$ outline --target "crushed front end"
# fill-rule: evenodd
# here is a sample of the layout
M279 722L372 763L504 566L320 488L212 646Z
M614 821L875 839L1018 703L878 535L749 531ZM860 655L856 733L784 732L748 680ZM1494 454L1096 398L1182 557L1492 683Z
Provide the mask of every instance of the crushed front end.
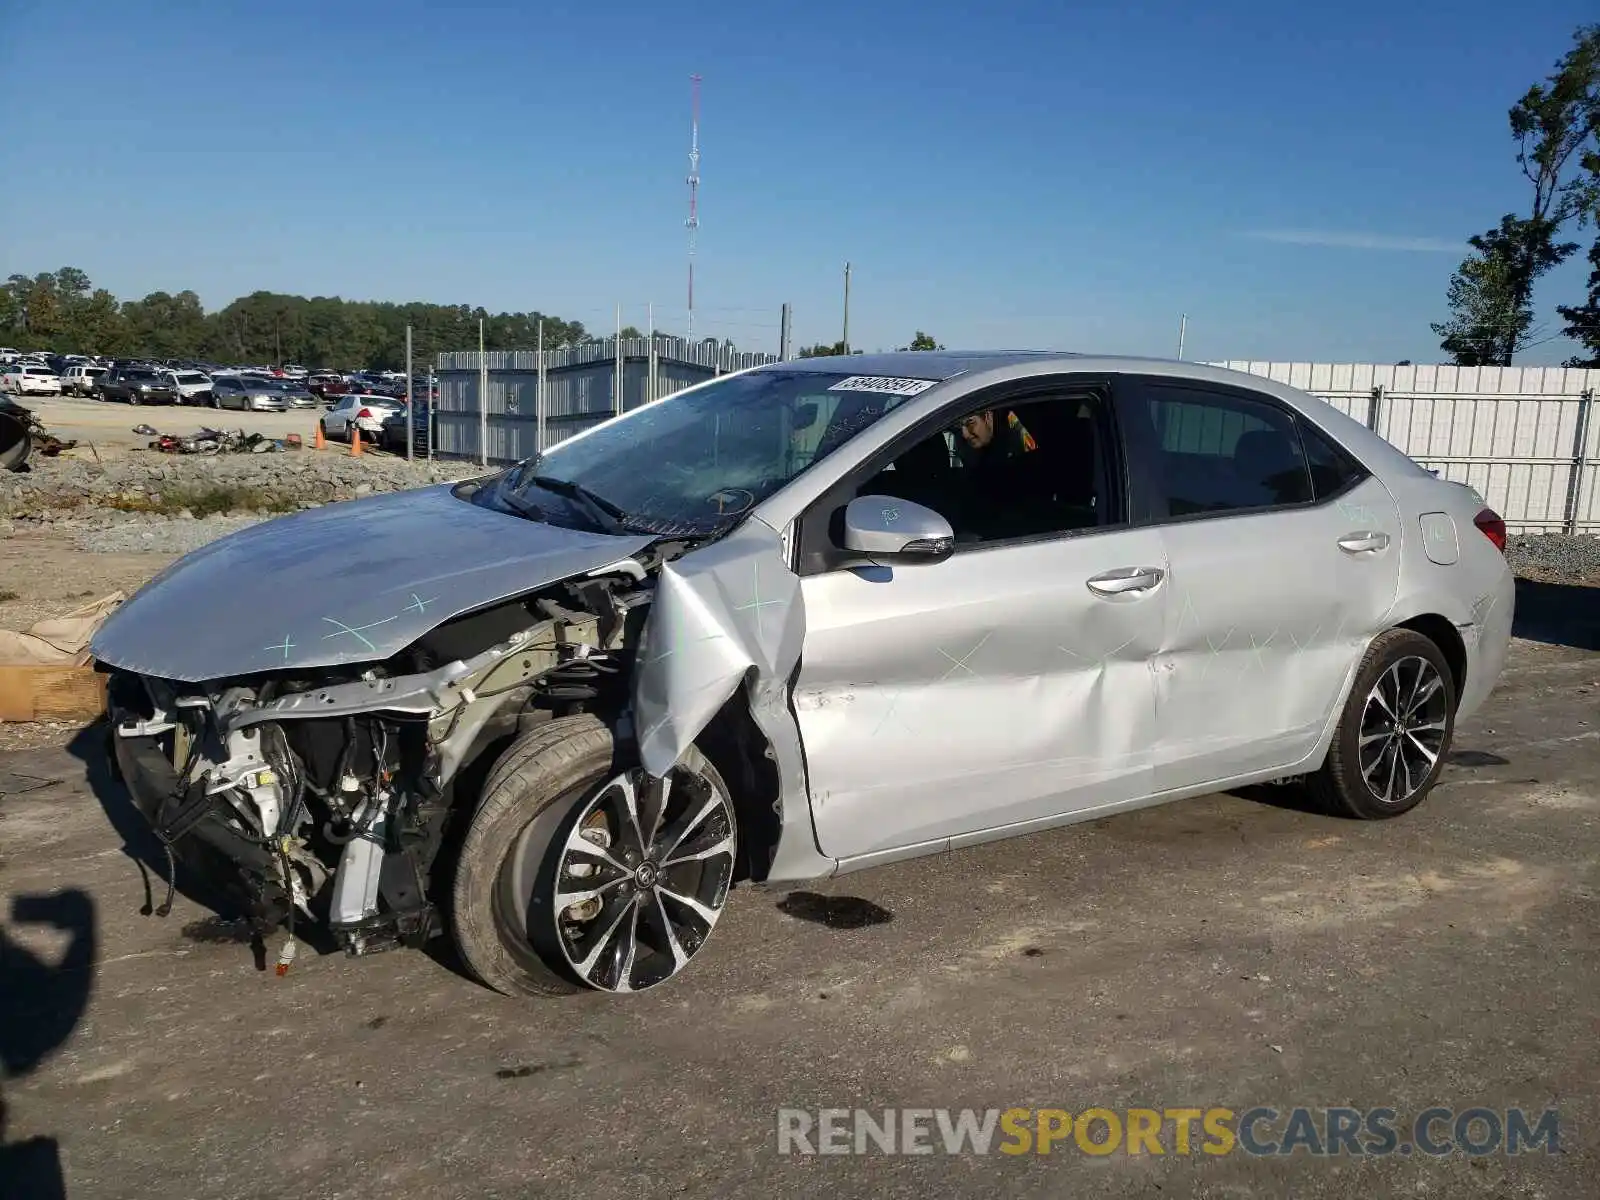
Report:
M549 587L446 622L382 662L254 674L195 684L114 668L109 681L110 741L117 772L167 852L168 892L160 912L170 910L178 862L186 865L219 908L237 911L263 939L282 924L290 933L279 960L280 974L294 955L296 918L324 927L350 955L424 942L442 930L441 894L448 886L450 836L482 778L500 748L542 721L584 710L619 718L627 711L633 663L653 589L653 567L678 548L665 544L615 564L608 572Z

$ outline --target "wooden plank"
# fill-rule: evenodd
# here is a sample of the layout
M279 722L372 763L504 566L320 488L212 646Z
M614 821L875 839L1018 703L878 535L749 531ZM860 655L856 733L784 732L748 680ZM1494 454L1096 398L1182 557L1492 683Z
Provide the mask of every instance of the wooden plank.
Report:
M35 666L0 667L0 721L17 722L52 721L92 721L103 713L105 706L106 677L87 667Z

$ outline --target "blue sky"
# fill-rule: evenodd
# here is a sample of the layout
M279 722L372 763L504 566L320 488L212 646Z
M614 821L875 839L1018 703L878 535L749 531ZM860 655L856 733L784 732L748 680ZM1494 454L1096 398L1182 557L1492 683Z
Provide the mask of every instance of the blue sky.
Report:
M889 348L925 328L947 344L1174 354L1181 311L1190 314L1185 357L1436 362L1445 288L1465 238L1527 203L1504 118L1508 104L1553 67L1594 0L1542 0L1512 21L1503 0L1350 0L1337 6L1257 2L810 3L425 4L417 0L287 0L255 5L178 0L6 0L0 19L1 132L8 159L29 169L0 194L0 274L79 266L123 298L192 286L210 308L253 289L544 310L606 329L619 303L626 323L684 327L689 74L704 75L696 331L776 350L779 305L792 302L799 343L839 337L843 262L852 261L851 343ZM1548 280L1541 310L1583 292L1581 257ZM1559 362L1572 348L1560 340L1528 352L1527 363Z

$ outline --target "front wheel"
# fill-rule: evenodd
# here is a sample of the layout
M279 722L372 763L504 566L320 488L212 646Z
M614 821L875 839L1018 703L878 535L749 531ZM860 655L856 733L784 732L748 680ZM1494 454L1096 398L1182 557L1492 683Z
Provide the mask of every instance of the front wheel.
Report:
M1312 794L1331 810L1360 819L1385 819L1401 815L1419 805L1437 781L1451 742L1457 699L1453 675L1443 654L1432 640L1410 629L1391 629L1374 640L1360 666L1326 762L1308 781Z
M726 903L734 872L737 832L735 806L725 783L710 761L692 747L662 780L650 780L598 717L583 715L547 721L511 745L492 769L462 846L452 899L455 941L467 964L486 985L505 994L553 995L588 989L616 993L643 991L677 977L708 940Z

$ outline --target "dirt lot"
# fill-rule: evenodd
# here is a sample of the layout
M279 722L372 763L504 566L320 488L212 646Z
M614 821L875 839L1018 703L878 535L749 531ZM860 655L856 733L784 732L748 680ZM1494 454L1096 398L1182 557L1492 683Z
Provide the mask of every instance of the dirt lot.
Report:
M1288 796L1217 796L840 879L787 897L754 889L736 896L703 958L669 988L619 1003L595 995L544 1003L504 1000L466 979L447 953L302 958L285 980L258 970L249 950L183 896L166 921L140 912L161 895L158 851L96 759L94 735L43 729L0 763L0 1056L7 1070L0 1182L23 1188L60 1164L69 1197L696 1195L1068 1195L1569 1197L1594 1194L1600 1117L1600 670L1599 591L1530 582L1519 595L1520 639L1497 695L1457 736L1455 760L1427 805L1397 823L1353 823L1300 810ZM1352 1158L1085 1155L1067 1144L1051 1155L779 1157L774 1133L777 1107L1252 1107L1392 1106L1404 1121L1429 1106L1560 1109L1562 1155ZM141 580L166 556L98 555L0 540L0 578L23 595L0 606L6 626Z
M58 438L92 445L102 457L118 457L130 447L147 445L149 437L131 433L133 425L148 424L162 432L184 434L207 428L244 429L272 437L298 432L309 445L323 410L304 410L282 413L261 413L172 405L134 405L69 397L34 397L18 398L18 402L34 410L45 427Z

